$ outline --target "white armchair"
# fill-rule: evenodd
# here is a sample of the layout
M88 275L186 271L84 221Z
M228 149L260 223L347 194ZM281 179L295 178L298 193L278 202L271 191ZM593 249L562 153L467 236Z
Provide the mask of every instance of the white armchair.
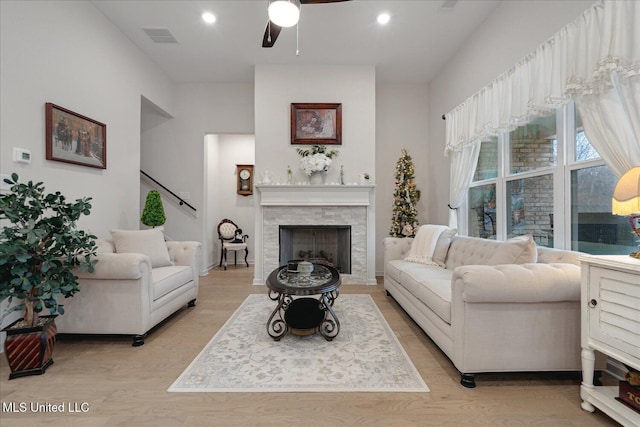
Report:
M98 239L99 248L94 272L78 271L80 291L72 298L61 301L65 308L65 314L56 319L59 334L122 334L133 335L133 346L143 345L146 335L152 328L185 305L194 306L198 293L199 277L198 273L201 244L197 242L164 241L161 230L113 231L113 240ZM135 246L142 250L134 253ZM150 242L156 247L149 247Z

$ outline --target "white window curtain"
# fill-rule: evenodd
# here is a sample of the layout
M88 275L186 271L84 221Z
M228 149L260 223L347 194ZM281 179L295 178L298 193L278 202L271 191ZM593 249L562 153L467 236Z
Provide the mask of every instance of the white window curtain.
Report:
M457 214L460 207L465 201L469 185L475 173L476 168L481 146L481 141L477 140L472 143L460 147L450 153L451 162L450 169L449 220L449 227L454 228L458 228L458 219ZM456 129L455 121L458 117L446 118L446 125L447 135Z
M604 0L597 3L514 66L446 115L447 127L445 155L449 155L475 145L486 138L508 132L540 115L548 114L561 105L575 99L581 115L586 135L608 165L619 175L640 162L639 124L640 98L639 94L640 62L640 2L632 0ZM451 193L450 203L453 208L460 197L459 192L466 193L473 174L470 174L466 186L461 186ZM465 166L455 165L452 156L452 168ZM461 156L470 161L472 156Z
M590 142L614 173L619 177L635 166L640 166L640 73L633 76L627 76L615 69L607 72L609 81L612 87L599 94L579 93L575 95L576 103L583 121L585 132Z

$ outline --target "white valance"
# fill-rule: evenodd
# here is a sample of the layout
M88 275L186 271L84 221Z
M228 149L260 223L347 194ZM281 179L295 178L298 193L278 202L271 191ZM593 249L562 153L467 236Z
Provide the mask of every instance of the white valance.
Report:
M575 97L598 94L609 91L613 86L611 75L614 71L619 78L635 80L640 77L640 2L632 0L604 0L597 3L518 63L446 115L446 143L445 154L478 144L486 138L507 132L530 121L534 117L548 113Z

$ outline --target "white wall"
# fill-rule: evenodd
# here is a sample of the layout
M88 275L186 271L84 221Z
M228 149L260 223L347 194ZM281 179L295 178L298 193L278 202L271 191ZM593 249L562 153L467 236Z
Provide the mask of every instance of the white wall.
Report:
M421 192L421 197L417 205L418 219L421 224L429 222L430 189L441 184L437 181L429 180L429 159L427 155L429 142L429 88L427 84L378 84L376 90L376 173L378 178L376 184L376 275L382 275L384 266L383 239L389 235L391 224L395 185L395 170L396 164L401 155L401 149L406 148L413 161L415 168L415 179L417 187Z
M165 227L166 233L176 240L193 240L204 242L210 238L211 234L210 226L211 216L217 216L216 208L206 206L205 189L217 185L215 174L209 175L205 170L209 153L205 151L207 135L224 134L253 134L254 126L253 105L253 84L194 84L176 84L174 88L175 100L173 118L143 132L141 160L142 168L178 195L182 192L190 193L189 203L197 209L197 216L177 212L168 218ZM212 264L213 252L203 252L203 268ZM213 249L209 247L202 250L208 251Z
M203 245L203 266L208 269L215 265L219 260L219 251L217 243L217 224L221 215L221 196L222 188L219 182L219 170L220 154L219 135L206 135L205 140L205 186L204 190L207 195L206 200L205 227L205 234L202 241Z
M217 167L217 181L214 185L219 186L219 215L214 221L214 227L223 219L227 218L232 220L242 229L244 234L249 234L249 254L248 259L249 263L253 263L255 254L252 243L255 239L254 224L254 195L244 196L237 194L237 185L236 164L255 164L255 137L251 135L219 135L219 157ZM220 254L218 245L214 245L214 264L219 263ZM245 255L238 254L238 263L243 264ZM228 262L233 263L233 253L229 253ZM217 244L217 228L213 233Z
M255 126L256 148L256 170L258 179L266 169L273 174L275 181L286 182L287 166L291 166L295 180L304 180L299 167L300 158L296 152L296 148L305 146L291 146L290 141L290 103L342 103L342 145L334 147L340 152L327 176L327 182L338 182L340 165L344 165L346 182L357 182L357 175L368 171L375 184L375 68L371 66L327 66L257 65L255 72Z
M22 180L42 180L49 191L60 191L71 200L85 196L94 197L91 216L81 218L79 226L100 236L108 236L111 228L138 228L140 211L139 169L140 165L140 128L141 94L168 112L173 108L172 89L169 80L149 61L89 2L1 1L0 6L0 112L0 170L3 174L18 173ZM91 118L107 125L107 169L103 170L53 161L45 160L45 102L51 102ZM12 147L21 147L32 151L32 162L29 166L12 163ZM13 321L12 315L3 324Z
M94 200L91 216L82 218L80 225L101 236L108 236L108 230L116 227L137 229L139 222L139 193L138 180L140 160L140 107L142 94L168 111L173 107L170 81L149 61L89 2L1 2L1 6L1 115L0 148L2 173L18 172L22 179L43 180L49 190L60 190L70 199L90 195ZM53 161L45 160L44 104L51 102L106 124L107 128L107 169L103 170ZM12 147L21 147L31 150L32 162L29 166L12 163Z
M439 184L430 186L429 218L431 222L446 224L448 220L449 172L449 158L444 156L445 138L445 123L440 117L454 108L524 57L591 6L594 1L536 1L522 0L520 1L503 1L476 32L472 34L468 41L430 83L429 142L429 182Z
M257 65L255 71L255 119L256 175L259 181L263 171L269 171L273 175L274 181L282 183L286 181L287 169L289 165L294 173L294 180L301 181L305 179L299 169L300 158L296 152L297 146L290 145L290 103L342 103L342 146L335 146L340 152L327 176L327 182L338 182L340 165L344 165L344 172L347 183L356 182L359 174L366 172L370 174L372 182L376 183L375 159L376 149L375 66L303 66L281 65ZM261 236L257 235L254 240L256 257L254 269L258 272L262 272L261 253ZM261 230L261 226L256 223L256 230ZM261 217L257 213L256 222Z

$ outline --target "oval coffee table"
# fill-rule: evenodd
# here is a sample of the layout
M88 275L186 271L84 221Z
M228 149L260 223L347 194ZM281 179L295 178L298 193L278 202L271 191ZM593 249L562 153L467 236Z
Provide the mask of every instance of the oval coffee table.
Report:
M274 340L278 341L289 332L296 335L308 335L318 332L327 340L331 341L338 335L340 328L340 323L332 307L339 294L338 288L341 284L340 273L334 268L325 264L313 263L314 269L310 276L305 277L288 266L282 266L272 272L266 280L266 284L269 289L269 299L279 302L267 321L267 331ZM319 295L318 298L308 297L312 295Z

